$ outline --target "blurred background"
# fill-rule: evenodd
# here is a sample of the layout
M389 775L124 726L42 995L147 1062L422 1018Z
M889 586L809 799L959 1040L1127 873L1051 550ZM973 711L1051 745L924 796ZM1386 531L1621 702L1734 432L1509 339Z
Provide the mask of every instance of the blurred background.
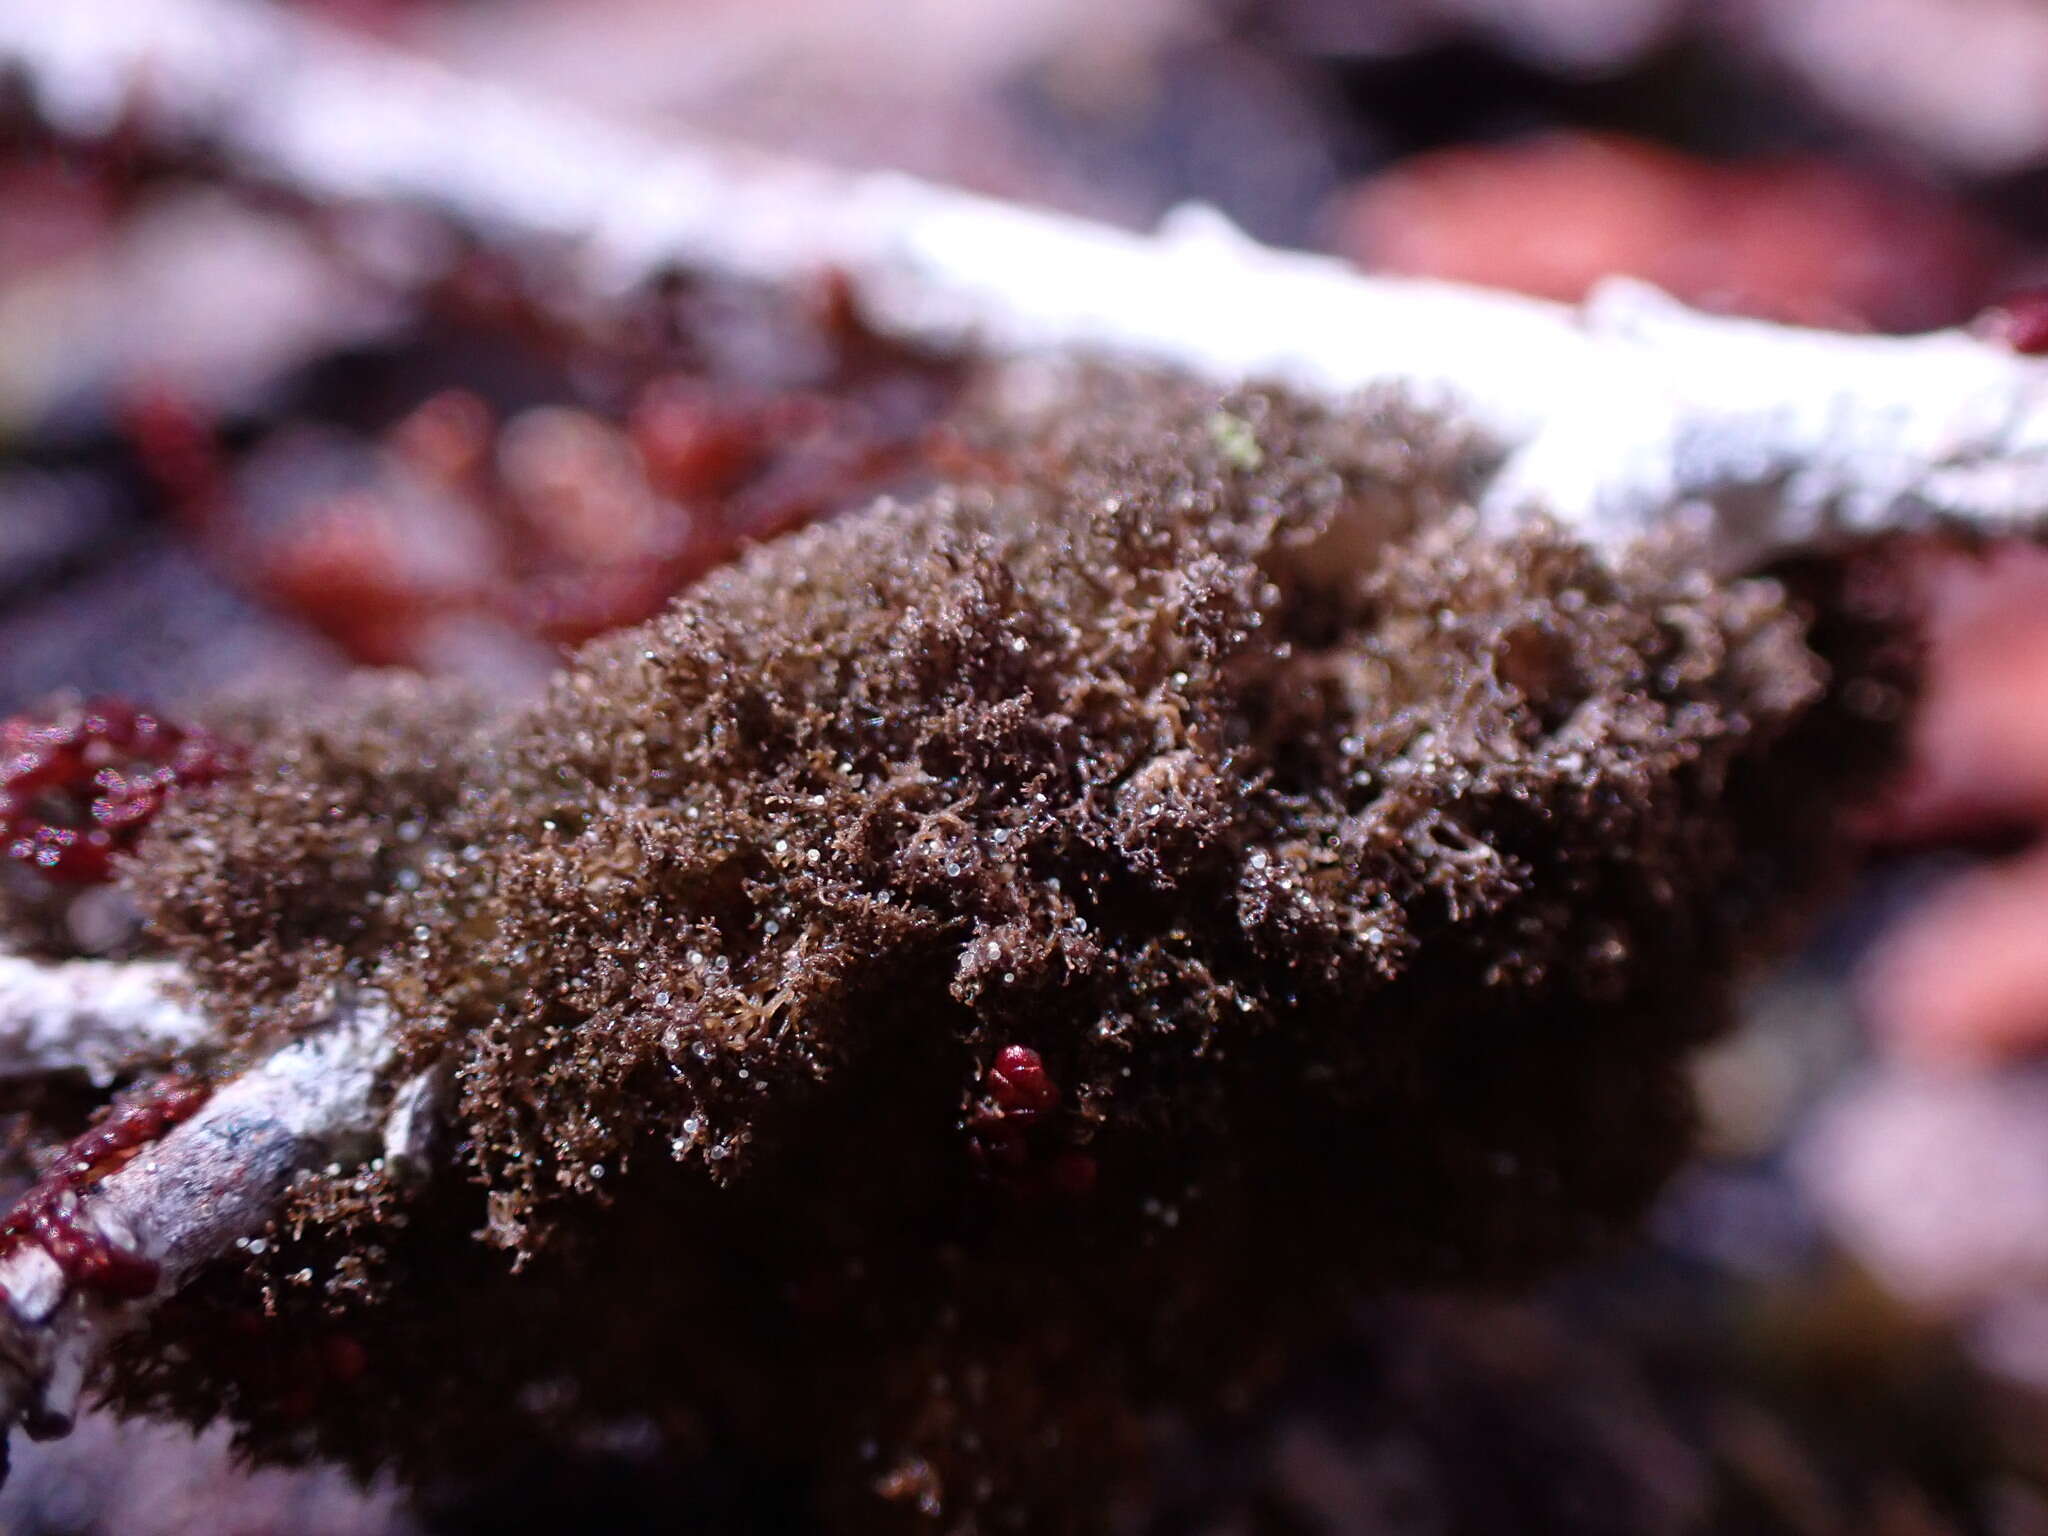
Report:
M971 363L915 353L870 334L830 276L794 293L662 273L626 296L581 292L563 253L498 243L416 208L316 205L155 122L146 87L90 133L52 128L19 78L0 91L0 710L24 709L56 687L132 692L173 706L231 691L316 687L351 664L412 665L519 691L566 645L643 617L736 545L944 471ZM1161 1425L1164 1492L1127 1524L1152 1531L2048 1533L2048 564L2041 548L1921 540L1899 550L1886 577L1928 621L1927 687L1906 770L1861 816L1869 869L1800 958L1756 988L1741 1032L1700 1065L1708 1152L1662 1203L1644 1246L1524 1300L1392 1301L1361 1311L1352 1337L1251 1408L1227 1444ZM1968 323L2029 348L2030 285L2048 278L2048 3L2020 0L298 0L293 9L538 98L568 99L646 130L703 132L848 166L885 166L1140 228L1197 199L1264 240L1327 250L1370 270L1447 277L1573 300L1606 273L1633 273L1709 309L1849 330L1906 331ZM24 1460L0 1507L10 1530L548 1530L590 1518L618 1529L803 1527L771 1490L680 1486L626 1447L576 1447L521 1486L435 1490L412 1502L323 1473L230 1473L224 1437L101 1422ZM47 902L47 943L75 952L117 942L118 926L69 896Z

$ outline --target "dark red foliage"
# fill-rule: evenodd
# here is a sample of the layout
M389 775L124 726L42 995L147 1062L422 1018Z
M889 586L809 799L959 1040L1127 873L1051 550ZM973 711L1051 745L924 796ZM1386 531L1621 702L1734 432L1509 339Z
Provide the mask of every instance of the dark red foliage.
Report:
M479 397L457 389L433 396L360 452L361 479L343 488L295 484L292 475L237 491L253 515L206 532L206 549L253 590L313 625L364 664L430 665L437 637L458 625L567 646L648 618L705 571L731 558L742 544L777 535L870 494L917 461L921 432L819 391L721 392L690 376L657 376L634 400L622 424L580 407L544 407L502 419ZM168 423L152 416L137 437L160 484L187 514L211 492Z
M1980 335L2002 343L2018 353L2030 356L2048 354L2048 285L2021 290L2003 297L1984 311L1975 325Z
M85 1190L126 1163L135 1153L196 1112L211 1094L207 1086L189 1078L173 1077L158 1083L131 1101L115 1106L105 1119L67 1145L42 1180L25 1193L0 1224L0 1253L28 1240L41 1245L75 1287L121 1301L148 1295L157 1285L160 1269L153 1261L113 1245L102 1233L78 1221L79 1202Z
M193 404L167 389L140 387L126 399L122 420L137 462L202 554L234 584L308 624L363 664L441 670L462 656L538 666L549 652L645 620L738 549L927 478L926 452L954 388L955 365L905 351L866 330L843 281L827 281L812 301L744 318L737 298L654 293L605 323L558 316L519 274L479 256L437 289L428 306L471 342L510 348L555 383L555 394L509 407L465 388L443 388L376 432L310 415L269 422L250 444L231 441ZM765 366L788 354L803 367Z
M121 417L126 436L145 473L163 493L168 506L190 531L203 537L228 495L226 468L214 425L192 401L170 389L146 386L132 391L122 405Z
M1948 193L1825 158L1797 154L1723 164L1626 135L1558 131L1519 141L1455 145L1409 158L1341 195L1329 215L1333 240L1342 252L1374 269L1497 286L1577 303L1611 273L1638 276L1701 308L1807 325L1912 332L1959 322L1983 303L2003 259L2002 241Z
M1058 1145L1048 1118L1060 1105L1062 1092L1047 1072L1039 1051L1012 1043L1001 1048L986 1075L982 1102L967 1122L970 1152L979 1168L1015 1192L1030 1195L1055 1194L1077 1197L1092 1191L1097 1171L1092 1155Z
M172 788L213 783L236 768L236 753L206 733L173 724L127 701L100 698L41 714L13 716L0 724L0 831L6 857L28 865L54 881L83 884L106 881L113 855L131 848Z

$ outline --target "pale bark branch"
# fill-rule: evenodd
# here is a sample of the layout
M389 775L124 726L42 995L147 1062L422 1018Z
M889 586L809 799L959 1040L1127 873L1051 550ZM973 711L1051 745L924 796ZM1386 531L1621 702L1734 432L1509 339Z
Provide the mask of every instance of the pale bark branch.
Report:
M136 1301L112 1301L75 1282L43 1245L23 1238L0 1253L0 1429L19 1421L37 1435L63 1433L73 1422L86 1373L102 1349L200 1266L259 1234L278 1211L296 1173L335 1162L351 1169L380 1148L380 1090L394 1054L389 1014L379 998L340 998L327 1024L222 1086L194 1116L142 1150L129 1163L69 1198L66 1218L161 1271L155 1292Z
M1147 236L883 173L849 174L674 135L655 140L237 0L70 0L62 7L0 7L0 58L19 62L54 122L78 133L113 123L140 83L156 123L217 145L246 167L319 199L392 199L434 207L489 234L547 240L583 254L593 283L626 285L670 264L778 284L834 267L851 277L872 320L900 337L1014 353L1085 351L1177 367L1219 380L1272 379L1332 395L1388 386L1461 411L1499 442L1505 463L1486 505L1507 521L1536 503L1603 544L1621 544L1683 516L1708 538L1707 557L1725 570L1844 531L1870 531L1951 516L1995 528L2034 521L2048 504L2048 367L1957 331L1907 339L1848 336L1703 316L1634 283L1613 284L1580 309L1445 284L1366 277L1331 259L1267 249L1196 209Z
M0 954L0 1080L40 1076L71 1070L82 1071L103 1087L120 1071L160 1063L209 1045L215 1033L204 1013L184 1000L178 968L166 962L73 960L53 963Z

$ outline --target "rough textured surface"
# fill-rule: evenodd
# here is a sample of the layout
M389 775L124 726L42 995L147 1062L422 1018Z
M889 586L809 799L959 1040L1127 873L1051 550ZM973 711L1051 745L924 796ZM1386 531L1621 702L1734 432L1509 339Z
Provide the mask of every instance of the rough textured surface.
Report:
M321 1014L335 982L351 964L391 950L412 924L403 911L433 849L426 832L451 809L464 781L463 742L481 719L481 705L456 685L424 681L413 674L364 672L312 699L237 706L219 728L252 750L248 778L230 793L173 809L185 830L150 842L129 878L152 933L214 998L232 997L245 1040L260 1047Z
M1510 1279L1623 1231L1686 1145L1682 1053L1723 1021L1729 985L1791 897L1826 872L1834 825L1806 785L1824 673L1777 584L1713 585L1652 554L1615 566L1540 528L1509 542L1482 539L1454 504L1455 445L1433 449L1412 420L1171 391L1125 402L1114 438L1059 441L1036 469L790 537L715 575L658 621L589 647L528 714L473 729L414 700L378 730L282 729L250 785L199 795L168 814L136 876L157 928L255 1042L272 1039L294 976L353 968L393 997L412 1063L452 1062L461 1151L482 1185L406 1194L378 1172L310 1187L256 1279L222 1273L162 1314L125 1375L127 1400L234 1413L273 1454L318 1443L362 1461L504 1456L528 1436L626 1433L823 1472L820 1497L969 1529L1092 1524L1139 1464L1144 1406L1243 1384L1358 1285ZM1029 1110L991 1068L1013 1046L1034 1051L1053 1089ZM286 1314L287 1348L234 1316L261 1295ZM324 1329L351 1340L346 1381L317 1367ZM351 1311L384 1285L404 1306ZM161 1363L174 1342L214 1369Z

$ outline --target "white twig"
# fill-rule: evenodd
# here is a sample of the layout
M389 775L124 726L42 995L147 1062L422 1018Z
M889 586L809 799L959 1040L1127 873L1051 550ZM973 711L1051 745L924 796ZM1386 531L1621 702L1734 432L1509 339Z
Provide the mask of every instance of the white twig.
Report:
M112 1302L76 1284L43 1246L23 1238L0 1256L0 1427L22 1421L35 1435L60 1434L71 1425L88 1368L109 1339L133 1324L154 1301L171 1293L192 1270L262 1230L276 1212L296 1171L337 1160L347 1165L377 1149L380 1126L374 1105L393 1050L388 1012L379 1000L368 996L340 1001L330 1023L223 1086L192 1118L76 1197L67 1219L161 1270L155 1292L135 1302Z
M164 1061L207 1045L215 1034L206 1016L181 999L177 968L169 963L76 960L53 964L0 953L0 1081L80 1069L102 1087L124 1068Z
M1269 377L1333 395L1386 385L1462 410L1499 440L1506 461L1487 508L1506 520L1534 500L1603 543L1622 543L1687 512L1725 569L1846 529L1873 530L1945 515L1994 526L2035 519L2048 503L2048 367L1958 332L1911 339L1856 337L1705 317L1636 284L1614 284L1579 309L1438 283L1369 278L1334 260L1263 248L1204 210L1187 210L1147 236L886 174L848 174L676 136L656 142L563 107L534 102L245 0L68 0L63 6L0 6L0 58L19 61L54 121L79 133L112 124L140 81L157 121L220 145L244 165L319 198L393 199L436 207L489 233L546 239L584 252L598 281L629 283L666 264L780 283L833 267L849 275L874 321L900 336L1021 353L1080 349L1162 363L1226 381Z
M1197 210L1146 236L881 174L848 175L692 141L654 142L236 0L65 0L62 5L0 5L0 62L18 62L54 122L80 134L113 125L139 86L161 122L315 198L423 201L489 233L564 243L585 254L595 281L627 284L668 263L777 284L835 267L853 280L871 320L900 337L1022 354L1080 350L1167 364L1226 382L1269 377L1334 396L1387 385L1464 411L1502 450L1485 510L1505 521L1537 502L1602 543L1621 544L1679 518L1695 521L1724 569L1786 546L1949 515L1992 526L2035 520L2048 505L2048 368L1957 332L1906 340L1854 337L1703 317L1639 285L1614 284L1581 309L1439 284L1366 278L1334 260L1265 249ZM382 1008L361 1003L224 1087L194 1119L78 1197L76 1219L162 1269L158 1295L270 1219L295 1168L368 1153L391 1049ZM44 1248L24 1240L0 1256L0 1419L51 1430L68 1422L91 1355L150 1301L113 1305L74 1286ZM0 1054L92 1068L91 1033L153 1050L205 1022L170 1010L163 972L39 973L0 962ZM418 1161L443 1087L429 1075L399 1089L387 1134L394 1159Z

